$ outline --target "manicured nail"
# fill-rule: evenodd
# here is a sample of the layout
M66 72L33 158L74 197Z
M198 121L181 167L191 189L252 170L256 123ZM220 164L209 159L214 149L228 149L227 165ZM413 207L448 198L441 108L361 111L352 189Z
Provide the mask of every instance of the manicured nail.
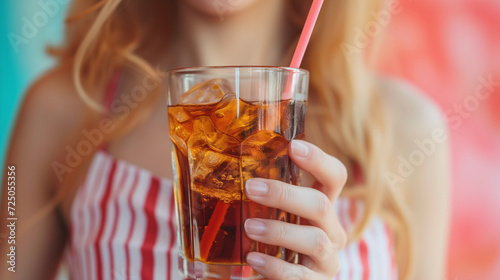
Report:
M249 195L256 196L262 196L266 195L268 191L268 187L267 184L259 180L251 179L246 182L246 189Z
M266 229L266 225L262 222L257 220L251 219L247 219L244 225L245 229L246 232L250 234L260 235L260 234L264 233Z
M310 148L302 142L294 140L292 143L291 147L292 149L292 153L300 157L302 157L304 158L308 156L310 152Z
M247 260L248 264L252 266L259 267L263 266L265 263L264 259L262 257L255 253L249 253L247 256Z

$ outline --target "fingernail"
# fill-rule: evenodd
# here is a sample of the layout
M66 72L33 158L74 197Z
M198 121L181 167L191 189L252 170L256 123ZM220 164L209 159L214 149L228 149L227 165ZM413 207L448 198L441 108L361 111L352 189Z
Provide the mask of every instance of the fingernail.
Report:
M264 259L257 254L255 253L249 253L247 257L247 261L249 265L254 266L260 267L264 265L265 263Z
M268 187L267 184L259 180L251 179L246 182L246 189L248 193L249 194L253 196L262 196L266 195L268 191Z
M257 220L251 219L247 219L244 226L247 233L252 234L259 235L265 232L266 228L266 226L264 223Z
M294 140L296 141L292 141L291 150L292 148L292 153L300 157L302 157L304 158L308 156L310 152L310 148L302 142Z

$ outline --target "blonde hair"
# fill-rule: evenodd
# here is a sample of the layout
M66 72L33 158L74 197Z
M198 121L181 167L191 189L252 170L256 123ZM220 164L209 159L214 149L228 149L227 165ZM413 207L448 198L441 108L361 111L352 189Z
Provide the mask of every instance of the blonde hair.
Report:
M363 202L364 210L348 236L351 241L358 239L375 214L383 217L390 227L395 238L396 252L400 279L410 279L412 263L412 251L411 233L404 200L398 190L390 187L383 176L388 164L390 129L389 121L385 116L382 104L371 83L371 76L366 66L366 57L362 54L347 55L341 51L342 44L354 42L355 29L366 25L370 19L369 12L378 11L383 7L380 0L331 0L325 2L303 63L304 68L310 70L311 106L319 106L311 117L321 119L328 144L341 153L335 155L346 164L351 176L357 165L363 175L363 182L350 181L341 195L358 199ZM89 107L85 125L90 126L106 112L103 87L119 69L126 68L141 72L156 80L158 75L148 61L148 54L154 53L168 45L169 33L155 36L156 26L172 26L173 13L175 1L161 0L150 0L147 5L144 1L104 0L100 2L93 0L76 0L73 4L67 26L66 43L62 48L52 50L60 59L61 63L67 63L73 66L73 78L79 95ZM109 142L127 133L148 116L161 89L157 88L150 91L148 98L122 120L116 119L116 128L113 133L106 135L104 141ZM290 19L296 24L297 36L311 3L301 0L289 0Z

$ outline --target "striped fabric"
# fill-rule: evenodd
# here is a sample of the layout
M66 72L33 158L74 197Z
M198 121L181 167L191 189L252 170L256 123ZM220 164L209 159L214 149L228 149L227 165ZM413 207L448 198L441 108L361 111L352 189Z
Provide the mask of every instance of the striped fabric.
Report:
M394 250L390 232L384 222L379 218L374 218L369 227L364 231L362 237L359 241L348 244L339 254L339 258L341 269L335 280L397 280L397 269L394 254ZM356 213L360 213L361 204L346 198L339 198L336 202L335 206L340 222L344 228L348 229L353 227L353 223Z
M70 239L66 255L72 280L160 280L178 280L177 263L176 224L174 205L173 187L170 180L157 178L147 171L129 163L115 159L103 151L98 151L90 166L86 180L76 194L71 212ZM341 272L334 280L386 280L397 279L391 239L385 224L380 220L374 220L359 242L352 243L340 252ZM347 228L352 226L353 216L358 205L349 200L340 198L335 205L342 225Z

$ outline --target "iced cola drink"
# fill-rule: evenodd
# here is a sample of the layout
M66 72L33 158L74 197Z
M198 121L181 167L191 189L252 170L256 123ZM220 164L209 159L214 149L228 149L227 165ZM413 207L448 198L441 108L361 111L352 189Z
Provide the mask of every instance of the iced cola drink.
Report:
M288 157L288 144L293 138L303 138L305 109L305 100L282 100L275 98L271 100L245 100L234 89L231 83L224 79L213 79L199 83L180 95L178 104L169 105L168 112L171 139L173 144L173 156L175 176L175 190L179 227L180 255L186 263L200 263L202 272L189 272L201 274L190 279L213 279L204 276L211 274L219 274L214 279L256 279L250 268L237 271L234 267L245 267L247 253L253 251L261 252L287 260L292 260L294 253L279 247L261 243L249 239L244 232L244 223L247 218L264 218L296 223L297 217L281 210L263 206L249 200L245 195L244 187L247 180L253 178L266 178L278 180L293 184L299 184L299 170Z

